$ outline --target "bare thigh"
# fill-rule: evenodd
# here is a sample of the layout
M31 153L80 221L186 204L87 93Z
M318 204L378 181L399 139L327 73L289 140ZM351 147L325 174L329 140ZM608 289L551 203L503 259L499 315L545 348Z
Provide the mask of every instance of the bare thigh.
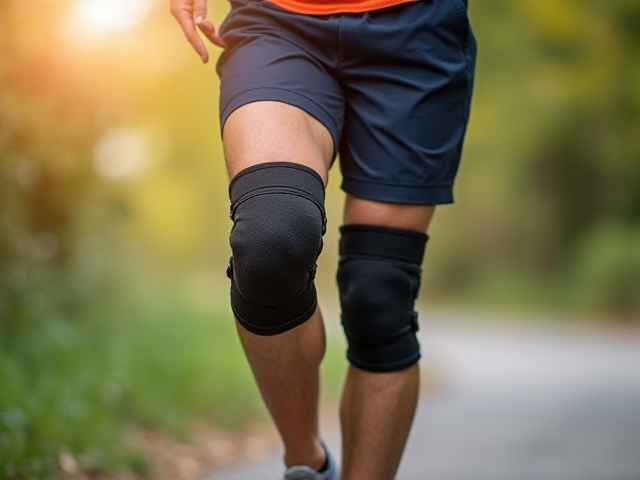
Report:
M435 207L431 205L411 205L376 201L364 199L350 195L348 195L346 200L344 212L344 224L361 224L385 226L407 229L426 233L434 213Z
M305 165L319 173L326 185L329 169L334 153L334 147L332 137L324 125L303 110L285 103L273 101L260 101L247 104L237 109L228 117L223 130L223 140L229 176L232 178L243 169L257 164L276 161L287 161Z

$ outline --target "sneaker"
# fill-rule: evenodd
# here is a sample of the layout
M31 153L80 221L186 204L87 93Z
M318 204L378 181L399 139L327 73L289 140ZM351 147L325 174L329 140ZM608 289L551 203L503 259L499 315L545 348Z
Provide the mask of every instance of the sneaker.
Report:
M284 480L339 480L340 474L338 467L330 452L324 443L322 444L327 456L327 468L322 472L318 472L306 465L297 465L289 467L285 472Z

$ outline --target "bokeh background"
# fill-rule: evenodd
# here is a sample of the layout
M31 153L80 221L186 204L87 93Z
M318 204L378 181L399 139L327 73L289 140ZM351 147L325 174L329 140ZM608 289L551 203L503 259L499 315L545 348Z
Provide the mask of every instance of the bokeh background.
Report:
M189 426L198 420L233 429L264 416L237 341L227 301L228 217L227 179L219 133L216 62L203 66L168 13L168 0L0 0L0 477L13 479L55 476L62 458L80 458L87 469L150 472L154 466L122 438L132 425L178 435L188 435ZM432 227L420 300L427 320L430 307L490 312L539 312L538 317L615 324L640 326L640 3L634 0L485 0L471 3L470 14L479 45L477 77L471 122L456 190L456 205L439 208ZM320 296L330 302L336 302L335 269L342 197L338 168L331 172L328 199L329 226L318 277ZM330 350L325 367L329 396L339 389L342 355L340 344ZM218 24L230 8L226 0L210 1L210 17Z

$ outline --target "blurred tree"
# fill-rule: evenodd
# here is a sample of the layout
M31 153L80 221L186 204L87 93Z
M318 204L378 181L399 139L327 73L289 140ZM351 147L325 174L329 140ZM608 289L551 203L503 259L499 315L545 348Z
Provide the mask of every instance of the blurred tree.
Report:
M561 304L615 311L640 318L640 262L635 248L629 247L640 225L640 75L640 3L633 0L598 0L522 1L496 0L472 3L470 7L480 48L476 92L459 192L462 199L455 211L459 230L469 229L474 242L468 245L457 239L450 243L460 249L449 259L451 268L443 272L444 283L485 291L494 279L496 298L508 301L511 285L523 285L517 295L527 303L543 303L550 300ZM612 249L621 251L614 257L606 253ZM612 278L618 279L615 290L610 286ZM541 290L547 290L551 295L539 296ZM599 234L606 227L609 234Z
M0 290L0 329L5 340L13 323L26 320L22 311L38 303L36 297L48 296L47 292L67 283L73 265L72 257L77 245L77 223L88 192L96 188L97 182L88 158L97 134L94 118L97 101L89 83L61 67L59 58L55 53L57 40L54 29L47 27L48 22L55 22L62 9L54 2L38 3L40 15L32 16L25 4L30 2L4 1L0 4ZM53 276L46 287L42 282L45 276ZM73 287L67 284L67 292L71 294Z
M617 239L609 235L606 241L616 244L626 262L615 261L607 267L608 273L600 272L600 291L611 291L612 278L619 278L614 294L606 295L598 307L621 312L640 314L640 264L636 250L626 237L640 225L640 80L640 68L636 60L640 54L640 3L624 0L614 1L592 0L588 2L520 2L523 18L533 18L540 42L540 51L545 61L536 69L532 68L533 81L543 81L548 74L565 97L559 102L562 108L546 119L538 144L527 157L534 202L541 206L550 220L531 237L533 265L539 273L555 276L577 268L582 274L567 277L579 291L587 284L592 289L594 281L587 272L594 261L600 263L613 245L601 244L598 249L591 249L589 257L578 258L584 242L592 242L591 236L605 225L617 224L620 234ZM585 291L580 296L588 301L594 292Z

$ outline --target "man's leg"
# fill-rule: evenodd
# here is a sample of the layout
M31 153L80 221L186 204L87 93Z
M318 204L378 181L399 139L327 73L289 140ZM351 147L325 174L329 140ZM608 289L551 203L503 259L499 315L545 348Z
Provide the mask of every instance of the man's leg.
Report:
M252 334L239 325L238 329L242 343L263 399L282 439L285 449L284 461L287 466L298 465L307 465L317 470L322 466L325 460L325 454L320 443L318 420L319 382L319 366L325 352L325 334L322 316L318 308L311 319L299 326L283 334L265 337Z
M288 466L302 464L320 468L326 459L320 442L318 423L319 366L324 354L325 346L324 327L320 310L316 309L315 313L304 323L283 333L267 336L251 333L239 324L238 331L244 348L262 396L284 443L285 453L285 462ZM266 101L247 104L234 111L226 121L223 133L223 138L229 174L232 178L249 167L270 162L293 162L314 169L326 183L328 169L333 155L333 142L329 133L318 121L298 108L283 103Z
M343 393L340 413L343 439L343 459L342 464L343 480L391 480L395 477L414 416L417 401L419 385L419 369L417 364L402 371L387 373L378 373L362 370L352 365L349 366Z
M342 480L391 480L395 477L414 416L419 390L419 368L417 363L398 371L374 372L349 365L341 403L341 417L343 440ZM425 233L428 228L434 210L433 206L414 206L370 201L348 196L345 208L345 225L374 225Z

